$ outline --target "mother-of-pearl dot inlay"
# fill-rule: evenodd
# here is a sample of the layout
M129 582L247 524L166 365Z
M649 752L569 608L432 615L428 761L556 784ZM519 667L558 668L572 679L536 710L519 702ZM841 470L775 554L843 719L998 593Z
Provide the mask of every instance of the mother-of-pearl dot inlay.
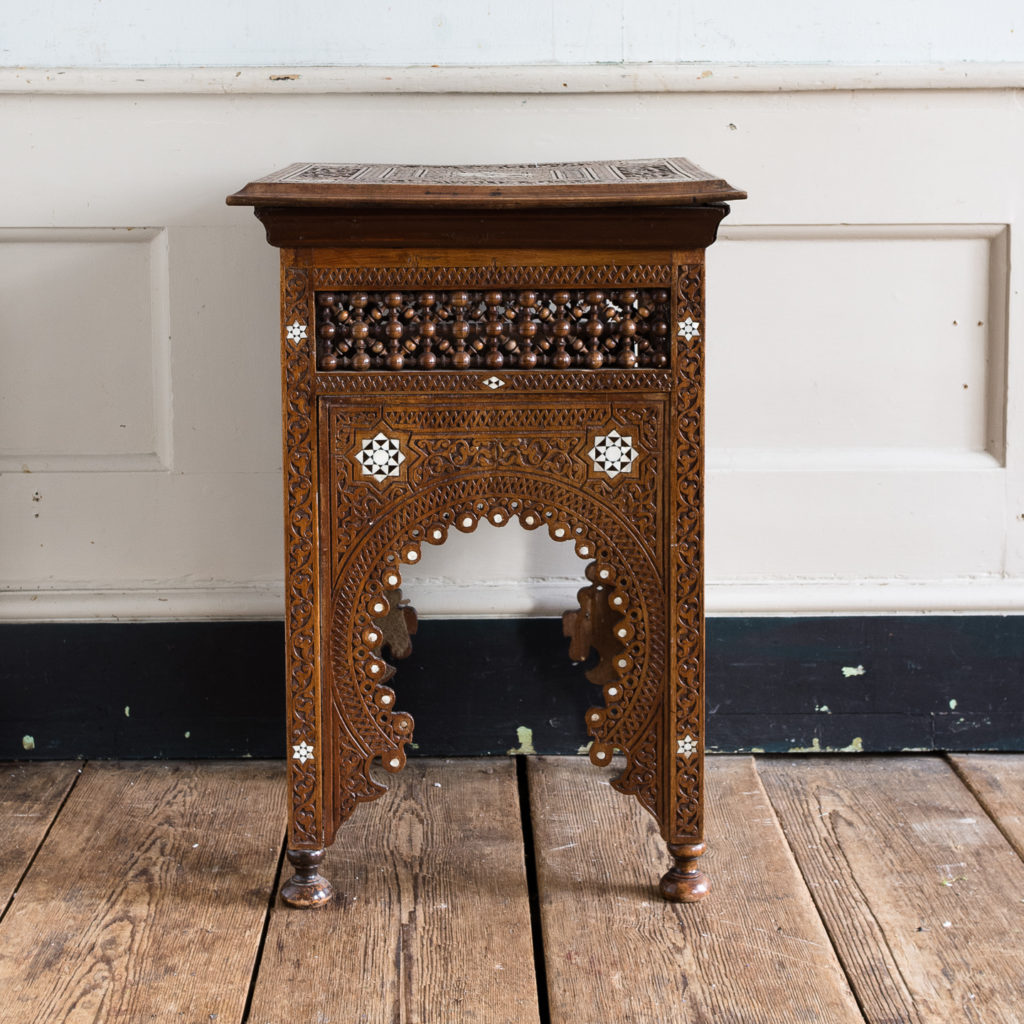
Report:
M376 613L384 613L384 606L382 602L377 602L372 606L372 610Z
M624 628L620 628L617 632L618 637L625 637L627 634L627 630Z
M467 528L473 526L473 519L467 516L462 519L462 525Z
M609 687L607 691L609 696L616 696L619 692L616 687Z
M371 631L366 634L366 641L371 644L373 644L377 642L379 638L378 633Z
M386 578L386 583L392 587L396 587L399 583L399 577L395 574L389 574Z
M531 515L525 517L524 522L528 525L533 525L536 521L535 517Z
M617 606L621 606L623 600L621 596L616 596L618 597L613 598L613 604Z
M385 705L389 705L392 701L392 698L390 694L385 694L380 697L380 702Z
M618 659L618 667L625 669L629 662L625 659Z
M597 759L601 760L605 759L606 755L604 751L599 751L596 755Z
M370 664L369 671L373 674L379 674L380 670L380 666L376 663Z
M432 531L432 535L433 539L438 540L442 539L444 533L440 530L436 529Z
M602 579L606 579L609 578L610 574L609 570L603 568L599 573L599 577Z
M554 535L560 538L564 536L566 532L564 528L559 528L554 531Z
M410 550L406 555L406 560L410 562L414 562L418 560L419 554L414 550Z
M392 758L389 763L391 767L398 768L401 762L398 758Z

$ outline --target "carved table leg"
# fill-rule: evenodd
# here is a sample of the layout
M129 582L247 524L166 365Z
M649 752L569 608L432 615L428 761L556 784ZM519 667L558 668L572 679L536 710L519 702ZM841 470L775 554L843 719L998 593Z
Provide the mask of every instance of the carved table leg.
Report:
M295 869L295 873L283 885L281 889L282 900L289 905L298 908L307 908L321 906L329 902L333 895L332 885L319 873L319 867L325 855L325 850L296 850L288 849L287 854L288 860Z
M660 880L659 889L664 899L673 902L697 902L709 894L711 886L709 879L697 866L697 858L706 851L706 844L702 842L694 843L668 844L668 849L674 860L674 864Z

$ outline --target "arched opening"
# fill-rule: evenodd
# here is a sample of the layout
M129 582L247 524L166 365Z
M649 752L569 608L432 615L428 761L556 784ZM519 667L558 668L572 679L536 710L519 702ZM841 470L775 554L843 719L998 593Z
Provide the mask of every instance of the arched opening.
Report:
M623 520L615 506L555 480L538 483L524 474L495 475L476 474L396 497L385 516L371 520L336 569L338 583L330 612L328 710L331 731L338 738L332 792L340 795L341 804L335 808L335 825L346 819L358 802L378 797L384 790L369 774L373 761L392 773L404 767L408 742L413 741L413 719L406 709L402 675L385 655L386 633L395 634L407 568L421 566L426 553L457 533L473 534L482 522L502 529L512 522L570 548L585 567L577 599L581 610L571 618L571 651L577 661L589 660L592 646L601 657L589 670L597 691L581 682L590 699L583 720L592 740L588 754L595 765L609 765L616 748L627 753L626 768L613 784L622 791L633 793L656 814L656 781L653 770L666 658L666 623L660 570L641 531ZM446 694L439 699L446 708L452 703ZM517 745L505 742L502 752Z
M578 557L573 545L555 542L544 530L523 529L515 517L505 529L482 518L472 532L450 531L444 545L423 545L418 560L401 568L403 599L411 603L403 612L393 607L383 627L383 660L398 670L393 684L399 705L415 719L415 753L432 756L487 755L511 753L578 753L590 746L584 718L590 705L603 702L601 691L588 684L585 673L593 673L600 659L596 652L573 650L563 627L563 614L579 608L578 591L590 584L584 574L587 563ZM412 606L418 617L418 630L408 646L405 639Z

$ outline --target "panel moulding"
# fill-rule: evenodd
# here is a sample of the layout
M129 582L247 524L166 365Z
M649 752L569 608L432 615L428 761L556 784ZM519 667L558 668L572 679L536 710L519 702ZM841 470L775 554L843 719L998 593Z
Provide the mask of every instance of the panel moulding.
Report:
M153 448L148 451L120 452L102 452L21 451L0 448L0 472L62 473L129 472L163 472L171 469L173 456L172 435L173 414L172 401L170 337L170 289L167 230L159 227L61 228L40 227L36 228L0 228L0 244L35 243L55 243L146 244L148 267L148 299L149 321L147 338L142 340L150 346L151 379L147 384L152 390L152 426ZM117 367L109 367L110 372L117 373ZM118 387L132 383L120 381Z
M1008 395L1006 369L1009 349L1008 322L1010 299L1010 225L981 223L849 224L725 224L718 235L721 241L751 243L781 242L930 241L982 241L986 246L987 314L985 393L985 449L894 445L878 446L725 447L708 445L708 469L719 472L805 471L810 472L832 471L881 472L916 470L987 472L1005 467Z

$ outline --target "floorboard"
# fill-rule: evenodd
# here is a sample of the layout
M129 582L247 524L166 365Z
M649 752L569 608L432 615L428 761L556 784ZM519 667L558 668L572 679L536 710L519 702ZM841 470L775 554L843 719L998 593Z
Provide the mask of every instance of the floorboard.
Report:
M342 828L323 869L336 888L336 900L317 910L292 910L278 903L273 910L249 1019L252 1024L538 1024L539 1016L515 764L511 759L442 761L410 760L401 774L387 778L388 794L361 808Z
M580 758L531 759L529 779L552 1024L691 1024L773 1024L802 1021L858 1024L863 1020L749 757L709 758L708 783L710 853L703 858L714 887L710 897L696 905L669 905L660 900L654 887L669 861L654 821L635 801L611 790L608 774Z
M78 777L81 767L80 762L55 762L38 764L0 764L0 918L10 901L21 878L36 854L64 799Z
M1018 1024L1024 1019L1024 865L949 765L938 758L814 758L760 761L758 769L869 1023L946 1024L953 1021Z
M285 809L283 769L277 764L201 763L87 764L0 926L0 1022L7 1024L141 1024L148 1021L233 1024L241 1020L281 850Z
M1024 754L959 754L948 756L954 768L1020 856L1024 860Z

